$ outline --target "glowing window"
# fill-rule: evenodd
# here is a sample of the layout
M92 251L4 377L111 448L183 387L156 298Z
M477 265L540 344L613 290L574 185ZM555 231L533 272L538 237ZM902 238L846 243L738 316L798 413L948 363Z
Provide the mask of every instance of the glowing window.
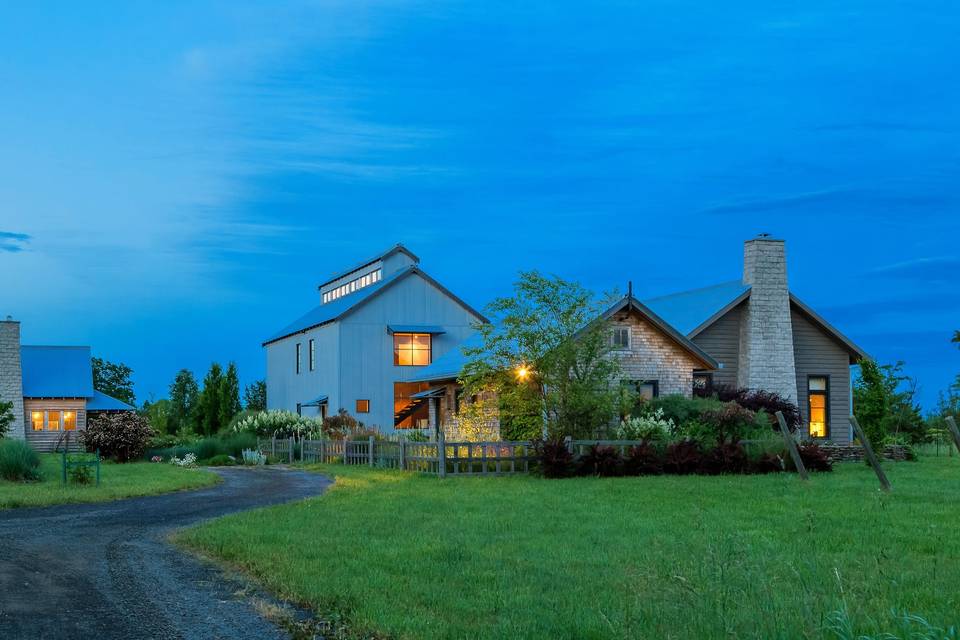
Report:
M431 334L395 333L394 338L394 364L398 366L425 366L431 363Z
M369 413L370 409L370 399L358 399L356 402L356 413Z
M52 431L59 431L61 427L61 411L47 411L47 430Z
M75 431L76 427L77 415L75 411L63 411L63 431Z
M808 432L811 437L824 438L828 436L828 379L823 376L811 376L808 380Z
M44 413L41 411L32 411L31 414L31 419L32 429L35 431L42 431L44 427Z

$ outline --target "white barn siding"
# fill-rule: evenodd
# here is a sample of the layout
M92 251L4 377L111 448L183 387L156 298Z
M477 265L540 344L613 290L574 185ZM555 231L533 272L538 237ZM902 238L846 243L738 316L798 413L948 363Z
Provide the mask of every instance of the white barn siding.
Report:
M337 408L339 400L339 330L336 323L331 323L283 339L266 346L267 368L267 409L281 409L296 411L297 404L309 402L322 394L329 395L330 408ZM315 339L316 363L314 372L309 370L309 339ZM302 344L302 365L300 374L296 374L296 346L298 342ZM304 416L317 416L319 408L307 407L302 410Z

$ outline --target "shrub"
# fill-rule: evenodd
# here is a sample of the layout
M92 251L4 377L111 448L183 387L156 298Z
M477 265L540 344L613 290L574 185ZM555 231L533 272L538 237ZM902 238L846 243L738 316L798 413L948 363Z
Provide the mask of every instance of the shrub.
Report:
M832 471L832 464L825 450L815 443L806 443L798 447L801 460L808 471L827 472ZM789 464L795 471L795 466L790 459Z
M783 413L785 421L790 431L794 432L800 424L800 413L799 408L795 403L775 392L737 388L725 385L715 386L714 393L717 399L723 402L734 402L744 408L756 413L763 411L768 417L771 427L775 430L780 431L774 414L778 411Z
M726 402L720 408L704 410L701 414L701 421L712 432L713 440L719 445L730 443L736 443L745 438L754 428L755 413L733 402Z
M41 479L39 470L40 460L36 452L25 441L12 439L1 439L0 444L0 478L11 481L33 481Z
M312 436L321 432L322 424L318 418L305 417L289 411L265 411L249 415L238 421L233 427L233 433L251 433L263 437L289 437L293 436L297 437Z
M749 467L749 461L743 446L736 442L723 442L705 453L702 458L700 471L709 475L717 475L726 473L737 474L746 472Z
M622 440L639 440L653 442L664 442L668 440L676 429L676 425L672 420L665 418L663 408L656 408L645 415L629 417L621 422L615 431L615 438Z
M685 440L668 445L664 453L663 464L664 471L671 474L684 475L695 473L699 469L702 459L702 452L699 442L689 440Z
M594 475L602 477L609 477L622 475L622 470L623 458L617 450L610 446L596 445L591 445L588 452L580 458L580 472L585 475Z
M430 441L430 437L424 430L412 429L403 432L402 437L409 442L426 442Z
M236 460L232 457L228 455L224 454L220 454L212 457L206 460L205 464L209 466L231 466L236 464Z
M99 450L102 456L108 457L122 463L142 457L148 444L155 434L145 418L133 412L120 412L116 413L101 413L88 420L86 430L80 433L80 442L89 453Z
M624 473L627 475L659 475L663 473L663 458L659 450L652 444L648 442L644 442L643 444L631 447L624 462Z
M257 450L244 450L242 453L243 464L248 465L261 466L266 464L267 460L267 456L263 453Z
M751 473L763 474L781 472L785 470L784 460L782 456L771 452L763 452L750 466Z
M197 457L192 453L188 453L182 458L172 457L169 462L174 465L179 467L192 468L196 466Z
M690 398L680 395L667 395L650 400L638 402L633 415L649 416L655 414L658 410L662 410L662 418L670 421L679 428L683 428L686 424L699 419L703 412L712 409L716 409L722 406L721 402L712 398Z
M68 475L71 481L77 484L88 484L92 482L93 478L93 471L89 465L78 465L69 467Z
M547 478L564 478L573 475L574 467L574 458L572 453L567 447L565 442L561 439L551 439L549 440L541 440L533 442L534 449L539 457L541 473Z
M15 418L13 410L13 402L5 401L0 400L0 438L4 438L8 432L10 427L13 423Z
M345 438L351 441L367 441L372 435L376 441L383 439L383 435L377 430L370 428L364 428L361 423L360 427L346 433ZM345 435L340 435L339 439L343 439Z

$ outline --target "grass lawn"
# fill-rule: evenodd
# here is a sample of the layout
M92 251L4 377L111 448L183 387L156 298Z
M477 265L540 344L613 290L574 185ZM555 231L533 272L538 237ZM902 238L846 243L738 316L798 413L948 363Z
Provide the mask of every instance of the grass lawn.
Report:
M99 487L92 485L61 484L61 457L55 454L41 455L42 482L19 483L0 480L0 508L34 507L68 503L95 502L109 501L121 498L156 494L210 485L219 482L218 476L208 471L180 468L169 464L141 463L117 464L106 462L101 465L101 482Z
M886 465L895 492L881 495L873 472L863 464L840 465L834 473L817 475L805 486L794 475L547 480L525 477L439 479L405 473L338 466L314 467L337 478L337 485L325 497L228 516L182 532L178 541L250 572L272 590L346 623L352 634L416 638L839 638L889 631L903 637L903 612L921 616L930 625L943 628L960 623L960 460L926 458L918 462Z

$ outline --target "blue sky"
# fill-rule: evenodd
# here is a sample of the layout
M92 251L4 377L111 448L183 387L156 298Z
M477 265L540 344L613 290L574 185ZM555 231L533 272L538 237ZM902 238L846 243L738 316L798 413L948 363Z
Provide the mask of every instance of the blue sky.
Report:
M134 366L139 398L162 395L178 367L203 373L211 361L237 361L245 382L263 375L262 339L316 303L316 284L327 274L398 241L410 246L431 274L476 307L505 292L518 269L539 267L604 291L632 280L639 296L650 296L740 277L742 241L764 231L787 239L792 289L881 361L905 360L928 407L960 369L960 353L948 340L960 323L960 83L955 62L960 9L954 2L685 2L605 3L267 2L22 3L4 9L0 40L0 313L18 317L27 343L91 344L96 354Z

